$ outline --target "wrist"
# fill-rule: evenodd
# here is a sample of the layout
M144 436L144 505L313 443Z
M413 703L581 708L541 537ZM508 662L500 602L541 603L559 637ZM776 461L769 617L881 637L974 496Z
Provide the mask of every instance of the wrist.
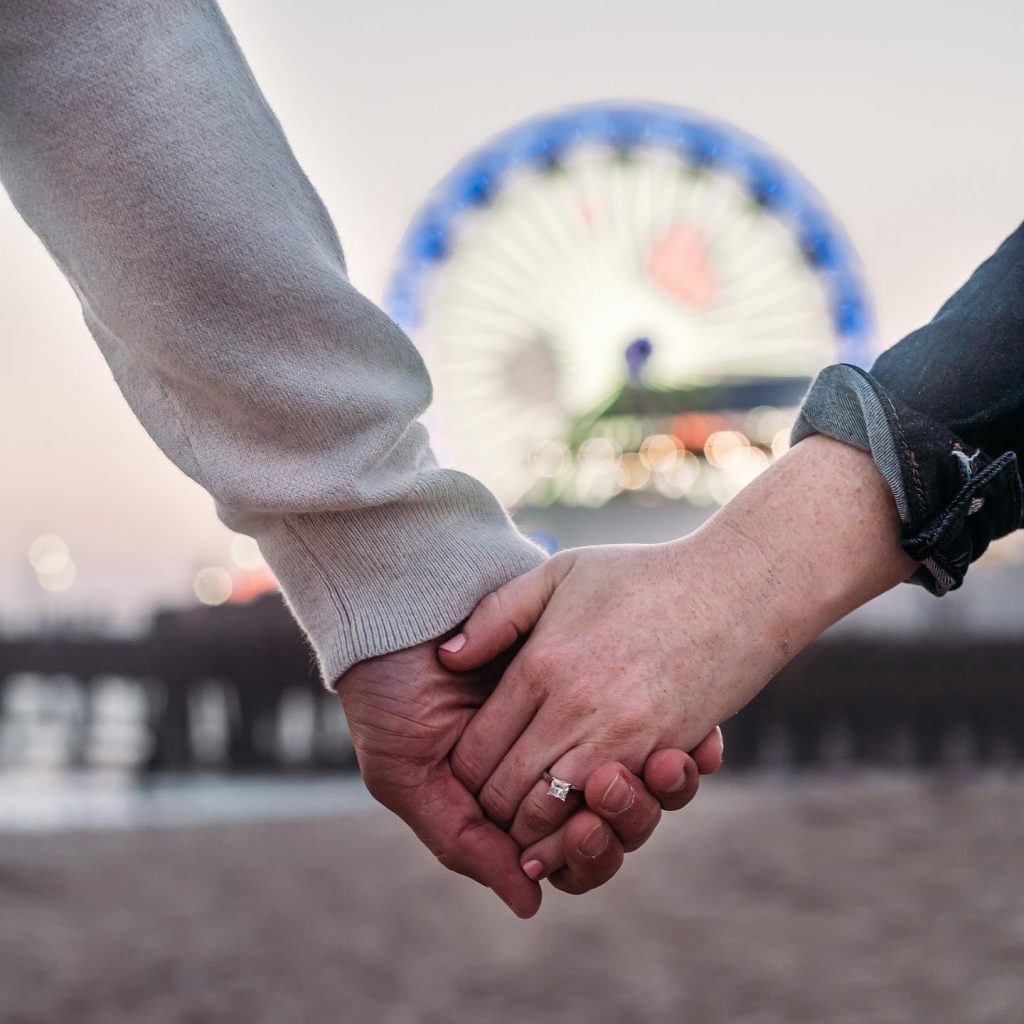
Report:
M746 570L741 587L753 595L748 611L763 632L784 648L782 664L818 634L851 611L910 576L918 566L900 548L900 522L890 490L867 453L826 437L813 436L800 443L712 518L704 529L727 563L738 558ZM758 584L751 587L751 566L757 566Z

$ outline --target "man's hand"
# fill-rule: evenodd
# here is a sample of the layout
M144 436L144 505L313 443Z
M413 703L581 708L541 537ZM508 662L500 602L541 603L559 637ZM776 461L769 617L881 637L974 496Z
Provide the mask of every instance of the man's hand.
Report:
M519 846L505 833L485 818L477 801L453 775L447 757L468 723L497 681L497 673L487 668L462 675L449 674L436 660L434 644L429 643L359 663L342 676L337 686L365 783L373 796L405 821L445 866L490 887L520 918L535 915L542 899L538 885L524 874L519 865Z
M625 852L639 846L653 831L662 810L685 805L697 792L698 772L713 772L722 761L721 737L717 732L691 757L679 750L662 750L651 758L647 780L652 789L617 764L603 766L605 786L599 773L586 794L589 810L579 810L568 824L523 856L516 841L486 818L477 800L453 775L448 757L463 731L498 682L501 664L492 663L482 670L458 674L447 671L438 661L434 642L359 663L339 680L338 688L366 785L374 797L404 820L444 865L489 887L520 917L532 917L541 903L540 886L525 873L532 860L542 867L535 877L550 876L552 883L568 892L584 892L607 881L619 869ZM628 794L607 806L604 802L609 783L620 771Z

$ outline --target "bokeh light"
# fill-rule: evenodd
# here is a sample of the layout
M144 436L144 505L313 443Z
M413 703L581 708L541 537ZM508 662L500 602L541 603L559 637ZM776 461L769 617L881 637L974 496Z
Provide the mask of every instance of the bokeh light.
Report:
M675 500L688 496L701 475L700 461L691 453L680 450L669 467L656 473L654 477L654 486L664 497Z
M193 586L194 592L198 600L205 605L214 606L221 605L230 599L233 589L233 583L231 575L225 568L218 566L208 566L198 571L195 577Z
M65 540L59 536L51 534L37 536L31 543L28 550L28 559L33 569L39 574L45 576L55 576L63 572L70 561L70 550Z
M729 452L723 460L722 471L730 481L738 490L747 485L767 467L770 461L768 456L761 448L747 447L739 447Z
M771 441L771 451L775 458L779 458L789 450L790 446L790 436L791 428L787 426L776 432Z
M751 441L765 447L769 446L778 433L783 430L788 431L791 427L795 417L792 409L782 409L771 406L758 406L748 412L745 418L746 432Z
M41 588L51 593L62 593L71 589L77 577L77 568L71 557L70 549L66 541L58 535L47 534L36 537L30 544L28 550L28 561L35 571L37 582Z
M544 441L534 449L531 455L531 464L536 475L543 478L554 479L563 475L571 468L572 458L569 449L563 442L552 440Z
M655 472L662 472L668 470L675 463L681 444L673 437L666 434L657 434L646 437L640 450L640 459L647 468Z
M37 581L42 588L51 593L62 593L71 589L77 579L77 568L74 562L69 558L57 572L49 573L37 572Z
M610 440L602 437L595 437L587 440L579 447L579 460L582 465L589 469L598 471L603 470L608 471L615 468L621 450Z
M629 453L622 456L619 466L619 481L622 487L627 490L638 490L644 487L650 479L651 472L638 453Z
M710 465L716 468L722 468L729 454L741 448L749 447L749 442L745 435L738 431L732 430L723 430L712 433L708 438L704 446L705 457Z
M251 537L240 534L231 539L230 554L233 564L239 568L251 572L256 572L264 568L266 564L257 542Z

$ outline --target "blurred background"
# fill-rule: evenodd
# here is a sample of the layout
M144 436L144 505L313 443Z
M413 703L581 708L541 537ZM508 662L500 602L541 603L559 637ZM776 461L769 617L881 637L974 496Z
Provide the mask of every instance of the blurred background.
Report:
M209 498L162 457L131 415L84 326L72 291L5 198L0 201L0 304L5 357L0 387L0 1021L296 1021L324 1013L345 1021L726 1021L1024 1022L1024 542L1001 540L972 570L965 587L939 601L908 585L871 604L822 638L726 727L727 768L601 891L577 900L552 892L535 922L517 923L489 895L446 873L363 791L338 703L319 689L310 658L254 542L218 524ZM1020 5L725 3L398 4L352 5L225 0L223 7L299 158L336 220L353 282L390 311L423 350L436 385L430 424L441 459L481 476L548 549L598 542L663 540L690 531L785 450L795 408L815 371L838 359L863 364L928 318L1021 219Z

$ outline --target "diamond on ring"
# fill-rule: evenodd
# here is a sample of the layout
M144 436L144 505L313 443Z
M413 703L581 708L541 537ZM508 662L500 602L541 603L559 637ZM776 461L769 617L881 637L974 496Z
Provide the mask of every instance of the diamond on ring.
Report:
M551 776L548 795L564 802L568 794L573 787L569 782Z

